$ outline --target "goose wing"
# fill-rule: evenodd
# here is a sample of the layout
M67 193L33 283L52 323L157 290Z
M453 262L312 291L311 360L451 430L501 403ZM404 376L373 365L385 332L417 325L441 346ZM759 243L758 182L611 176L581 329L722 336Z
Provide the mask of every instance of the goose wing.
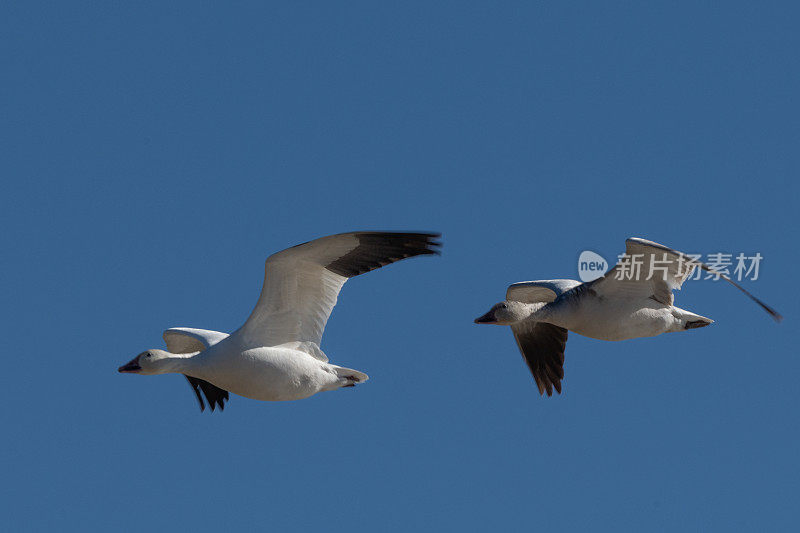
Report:
M672 305L674 300L672 289L679 289L696 267L717 275L740 290L761 307L776 321L780 322L783 317L771 307L728 277L694 258L683 253L660 244L640 238L628 238L626 242L626 252L618 264L602 277L586 285L601 295L615 296L650 297L666 305Z
M528 366L534 378L540 394L551 396L554 388L560 395L561 391L561 381L564 376L563 368L565 347L568 335L568 330L548 323L527 320L514 324L511 328L520 351Z
M343 285L349 278L374 270L391 263L411 257L438 253L439 242L434 241L441 235L434 233L368 232L351 232L324 237L292 247L272 255L266 261L264 283L260 297L252 313L238 332L246 346L273 346L293 342L313 344L304 348L315 357L327 360L320 350L311 348L319 346L325 326Z
M506 298L508 300L526 303L547 302L552 302L562 294L567 291L581 284L579 281L568 279L557 279L555 280L549 280L529 281L514 283L508 287Z
M175 354L198 352L203 350L229 336L228 334L216 331L193 328L176 327L165 330L162 335L167 347L168 351Z
M608 296L640 298L644 299L650 297L666 305L672 305L674 300L673 289L679 289L699 263L687 255L654 242L636 238L628 238L626 242L626 251L617 264L602 277L587 284L598 294Z

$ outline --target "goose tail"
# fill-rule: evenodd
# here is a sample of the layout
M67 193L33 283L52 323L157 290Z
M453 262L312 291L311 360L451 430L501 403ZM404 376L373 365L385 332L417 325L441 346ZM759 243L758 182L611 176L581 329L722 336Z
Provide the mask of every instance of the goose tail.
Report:
M352 387L356 384L365 382L369 379L368 375L357 370L331 365L335 373L340 380L340 387Z

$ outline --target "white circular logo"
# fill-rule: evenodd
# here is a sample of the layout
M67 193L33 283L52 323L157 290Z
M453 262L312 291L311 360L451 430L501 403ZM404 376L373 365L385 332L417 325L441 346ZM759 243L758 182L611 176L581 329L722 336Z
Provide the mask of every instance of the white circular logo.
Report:
M578 261L578 274L581 281L586 282L592 281L599 278L605 274L609 266L606 260L602 256L592 251L586 250L580 253Z

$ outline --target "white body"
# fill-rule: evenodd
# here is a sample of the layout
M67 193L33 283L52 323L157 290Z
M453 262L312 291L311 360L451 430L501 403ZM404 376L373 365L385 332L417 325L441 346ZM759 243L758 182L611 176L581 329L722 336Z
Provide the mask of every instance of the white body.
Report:
M601 297L590 291L581 291L573 298L569 293L533 313L529 319L553 324L587 337L609 341L617 341L643 337L650 337L669 332L685 331L687 322L703 320L711 320L672 305L666 305L646 296L638 298L622 297Z
M314 357L304 351L283 346L269 347L248 347L242 345L235 334L221 342L186 360L186 365L181 373L202 379L230 392L252 399L270 401L282 401L302 399L322 391L333 390L348 384L347 380L338 376L336 371L337 367Z

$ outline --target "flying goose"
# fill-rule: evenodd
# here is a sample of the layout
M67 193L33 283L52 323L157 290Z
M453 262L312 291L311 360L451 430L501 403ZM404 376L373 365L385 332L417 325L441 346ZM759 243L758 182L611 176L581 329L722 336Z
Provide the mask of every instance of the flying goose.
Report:
M673 288L678 290L694 269L698 267L722 278L749 296L779 323L782 316L728 277L680 252L654 242L638 238L629 238L626 242L626 253L617 265L600 278L584 283L569 279L518 282L508 287L505 301L496 304L485 314L474 320L479 324L509 325L522 355L531 371L540 393L551 396L554 389L561 394L565 345L569 331L600 340L616 341L705 327L714 321L674 306Z
M117 370L122 373L151 374L183 373L195 391L201 410L205 409L203 394L212 410L217 406L222 410L230 392L255 400L278 401L304 399L318 392L353 386L368 379L367 375L359 371L330 364L320 345L324 329L342 287L348 279L400 260L420 255L439 254L438 233L352 232L324 237L292 247L272 255L266 260L264 284L257 304L244 325L231 334L192 328L169 328L162 334L168 350L152 349L143 352Z

